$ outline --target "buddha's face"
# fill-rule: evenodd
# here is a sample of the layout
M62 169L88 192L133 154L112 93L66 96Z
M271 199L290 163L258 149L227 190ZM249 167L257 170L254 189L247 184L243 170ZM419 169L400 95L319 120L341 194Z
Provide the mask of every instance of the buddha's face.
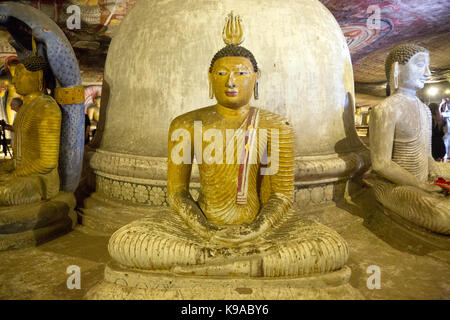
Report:
M426 80L431 74L429 67L429 54L425 52L419 52L414 55L405 65L399 65L399 74L398 79L400 88L412 89L413 90L418 90L423 88Z
M220 105L230 108L238 108L247 105L252 97L253 91L258 74L254 71L253 66L250 60L244 57L224 57L215 61L212 71L209 75L215 97Z
M15 87L17 93L21 95L25 95L39 91L42 81L42 71L35 71L37 72L28 71L23 64L18 64L15 69L13 78L12 83Z

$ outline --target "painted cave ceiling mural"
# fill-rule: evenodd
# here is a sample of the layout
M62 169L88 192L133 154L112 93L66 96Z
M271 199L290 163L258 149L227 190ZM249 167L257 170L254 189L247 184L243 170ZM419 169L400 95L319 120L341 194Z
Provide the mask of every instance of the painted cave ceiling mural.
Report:
M339 23L348 43L354 65L355 81L365 83L377 83L385 81L383 66L385 58L389 50L398 43L412 41L426 47L431 51L432 68L434 80L450 79L450 0L320 0L333 14ZM103 64L111 38L118 26L125 16L133 7L138 0L30 0L21 2L30 4L46 13L62 27L74 47L83 70L89 72L101 74ZM68 30L66 26L67 16L66 11L67 7L74 4L78 5L81 9L82 17L82 30L75 32ZM10 49L6 41L2 40L0 44L0 57L10 54ZM374 17L379 13L380 19L376 28L371 28L369 20ZM0 40L5 38L0 30Z

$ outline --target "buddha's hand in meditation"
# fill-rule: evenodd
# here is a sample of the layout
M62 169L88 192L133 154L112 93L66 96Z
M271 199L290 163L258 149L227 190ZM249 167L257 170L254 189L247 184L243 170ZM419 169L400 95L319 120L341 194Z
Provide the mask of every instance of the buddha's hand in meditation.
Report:
M247 224L249 223L244 223L239 225L233 225L225 226L220 230L215 233L211 239L214 242L224 244L237 244L253 240L261 236L268 228L268 224L262 223L255 223Z
M219 229L218 227L210 222L199 209L196 210L191 208L189 216L188 223L191 227L193 229L200 235L205 238L210 239Z

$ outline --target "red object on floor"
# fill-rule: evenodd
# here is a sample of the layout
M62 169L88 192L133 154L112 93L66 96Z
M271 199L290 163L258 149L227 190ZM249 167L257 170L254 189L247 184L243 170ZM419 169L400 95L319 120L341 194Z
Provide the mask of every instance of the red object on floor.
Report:
M434 184L439 186L448 190L450 190L450 181L447 181L443 178L437 178L439 179L435 181Z

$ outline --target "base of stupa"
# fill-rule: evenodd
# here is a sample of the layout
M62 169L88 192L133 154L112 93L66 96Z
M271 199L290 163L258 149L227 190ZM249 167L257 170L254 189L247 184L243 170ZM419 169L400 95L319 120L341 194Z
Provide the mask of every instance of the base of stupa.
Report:
M153 199L158 199L158 206L146 204L145 205L108 198L102 192L94 192L84 199L78 211L80 225L91 231L101 234L112 234L120 228L136 220L140 219L168 210L169 206L166 201L166 188L164 181L155 186L147 185L146 186L140 185L144 191L146 188L151 190L147 197ZM344 197L347 181L336 181L331 183L306 186L296 186L294 191L294 209L300 211L302 215L308 212L320 210L325 207L333 206ZM198 197L198 188L191 188L191 195L195 201ZM159 190L159 196L151 198L153 190Z
M79 208L78 215L79 221L82 226L92 231L102 234L110 235L119 229L135 220L141 219L160 211L169 209L166 207L154 207L130 204L112 200L103 197L97 193L93 193L84 203L83 208Z
M56 197L50 200L32 204L0 208L0 251L5 250L18 249L35 246L51 240L55 238L71 231L77 220L74 210L76 202L73 194L69 193L60 192Z
M231 277L216 277L182 276L168 272L160 273L122 268L113 262L106 266L104 280L95 286L84 297L91 300L195 300L286 300L291 299L295 300L308 299L363 299L362 294L348 283L351 275L351 270L346 266L340 270L331 273L302 277L271 278Z

